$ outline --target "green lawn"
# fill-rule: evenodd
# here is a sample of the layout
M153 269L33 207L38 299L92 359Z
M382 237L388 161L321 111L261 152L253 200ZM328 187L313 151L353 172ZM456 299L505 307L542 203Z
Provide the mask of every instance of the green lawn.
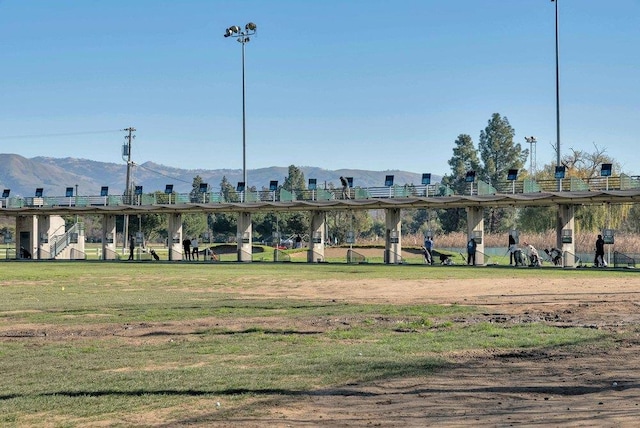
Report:
M431 372L449 368L448 352L467 349L573 348L586 343L607 346L607 332L582 328L557 328L542 324L498 325L484 322L458 323L456 319L482 313L483 308L453 305L442 306L353 304L340 301L248 298L243 293L275 280L293 286L300 281L342 280L347 285L354 278L387 278L392 282L422 278L427 268L432 279L539 275L555 279L564 275L600 275L599 271L544 270L329 264L220 263L216 264L97 262L2 262L0 270L0 426L38 425L45 419L49 426L73 427L100 423L125 427L157 411L166 422L184 419L222 401L218 417L260 414L259 398L269 395L294 396L305 392L340 387L352 383L406 377L428 377ZM607 275L625 275L617 271Z

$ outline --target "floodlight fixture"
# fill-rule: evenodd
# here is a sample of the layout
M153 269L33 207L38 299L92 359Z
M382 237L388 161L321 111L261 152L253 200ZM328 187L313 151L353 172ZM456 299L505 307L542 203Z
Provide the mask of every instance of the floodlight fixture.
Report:
M610 163L603 163L601 167L600 175L604 177L608 177L611 176L612 172L612 164Z
M250 41L250 36L255 34L257 30L256 23L250 22L245 25L245 29L243 30L238 26L231 26L226 29L224 37L228 37L232 36L236 38L238 42L240 42L242 46L242 130L243 138L242 142L243 164L243 181L247 186L246 149L246 115L245 92L245 44Z
M470 170L471 171L467 171L465 177L465 182L473 183L475 181L476 171Z

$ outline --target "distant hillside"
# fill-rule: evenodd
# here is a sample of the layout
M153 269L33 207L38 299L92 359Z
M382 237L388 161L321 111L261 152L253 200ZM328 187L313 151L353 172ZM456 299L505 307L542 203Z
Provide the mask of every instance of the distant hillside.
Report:
M77 187L79 195L98 195L102 186L109 186L109 194L120 194L124 191L126 179L126 165L122 163L108 163L76 158L63 158L37 157L29 159L15 154L0 154L0 188L11 188L11 196L32 196L37 187L43 187L45 195L56 196L64 195L66 187ZM224 175L233 185L242 179L242 169L182 169L169 167L151 162L146 162L133 168L132 181L143 186L145 192L163 191L167 184L173 184L175 192L184 193L191 191L193 178L199 174L214 190L218 189ZM395 170L383 171L355 170L346 169L330 170L314 167L298 166L303 172L306 180L316 178L319 186L331 183L337 188L340 176L349 176L354 178L354 186L368 187L383 186L386 175L393 175L396 184L421 184L421 174ZM271 180L277 180L281 185L288 174L288 166L247 170L249 185L259 188L268 187ZM432 182L439 181L441 177L433 175Z

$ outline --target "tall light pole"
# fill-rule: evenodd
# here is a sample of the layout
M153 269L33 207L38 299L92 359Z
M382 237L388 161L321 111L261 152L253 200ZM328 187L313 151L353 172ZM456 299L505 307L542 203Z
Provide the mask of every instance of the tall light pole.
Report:
M551 0L551 2L555 3L555 52L556 74L556 141L556 151L557 159L556 166L561 166L560 137L560 94L559 71L559 27L558 0ZM561 190L561 180L558 180L558 190Z
M537 141L536 137L532 136L528 137L524 137L526 141L530 146L530 174L533 179L535 173L537 169L536 160L536 145Z
M250 36L255 35L257 27L255 23L250 22L245 25L244 30L237 26L232 26L226 29L224 37L235 37L237 41L241 43L242 47L242 124L243 140L242 144L243 158L243 180L245 189L248 189L247 171L246 164L246 118L245 95L245 44L250 41Z
M127 164L125 199L125 204L131 204L131 185L130 181L131 177L131 168L133 163L131 160L131 148L132 142L135 137L136 136L132 134L137 130L133 127L122 129L129 134L124 137L127 142L123 145L122 156L123 160L126 160ZM125 213L123 220L123 251L126 249L128 241L128 215Z

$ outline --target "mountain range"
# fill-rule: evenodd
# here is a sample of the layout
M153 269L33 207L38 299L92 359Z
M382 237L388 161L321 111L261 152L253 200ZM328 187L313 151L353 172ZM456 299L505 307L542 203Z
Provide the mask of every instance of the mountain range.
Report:
M36 188L43 188L43 196L64 196L66 187L77 187L77 194L90 196L99 195L102 186L109 186L109 194L122 194L126 186L126 164L101 162L86 159L41 157L26 158L16 154L0 154L0 189L11 189L10 196L33 196ZM187 193L191 191L193 178L198 175L215 191L219 190L223 176L235 186L238 181L242 181L242 169L185 169L170 167L151 162L146 162L132 167L131 184L142 185L145 193L164 191L166 184L173 184L175 193ZM383 187L386 175L394 175L394 182L401 185L421 183L422 174L396 170L378 171L349 169L329 170L316 167L297 166L304 174L305 180L315 178L319 187L323 187L324 183L332 183L335 187L339 187L339 176L353 177L355 187ZM274 167L247 170L249 185L260 189L269 187L269 182L276 179L281 185L288 175L288 167ZM433 175L432 182L440 181L441 177Z

